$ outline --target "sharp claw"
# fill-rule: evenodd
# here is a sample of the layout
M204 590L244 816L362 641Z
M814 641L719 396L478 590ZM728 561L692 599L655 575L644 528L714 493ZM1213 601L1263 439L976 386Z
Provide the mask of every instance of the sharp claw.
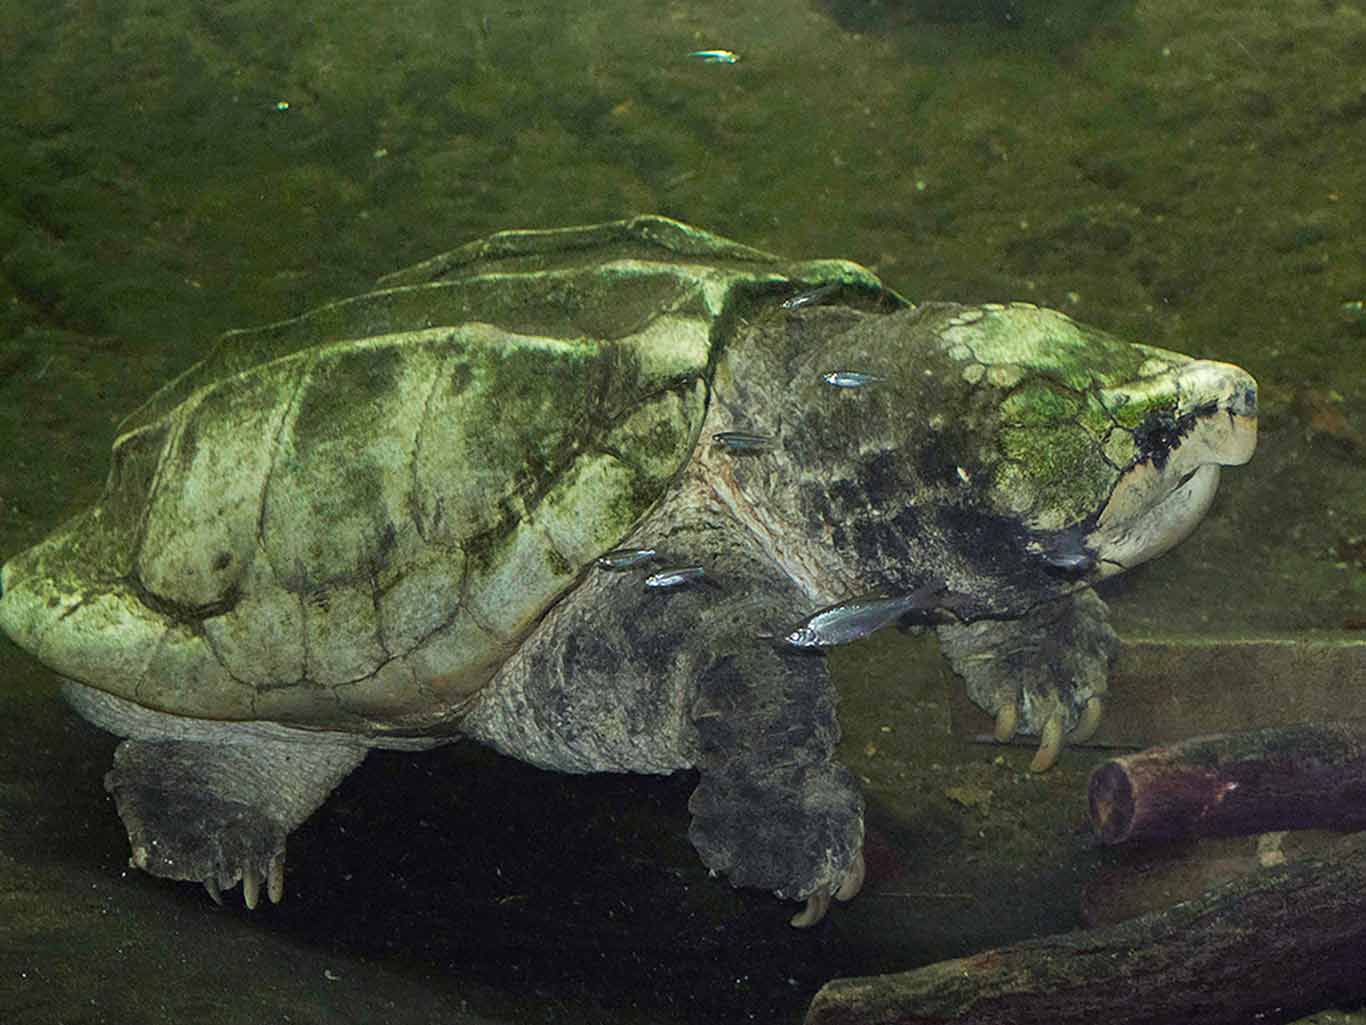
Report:
M835 893L835 899L842 901L852 900L860 891L864 883L866 872L865 862L861 849L856 855L841 885Z
M1039 749L1030 765L1030 771L1038 773L1045 772L1055 764L1061 752L1064 741L1063 721L1061 715L1054 714L1045 724L1042 730Z
M1093 696L1087 701L1077 725L1071 733L1070 740L1075 743L1084 743L1091 739L1098 727L1102 717L1103 705L1102 699L1098 696Z
M816 893L807 898L806 904L802 911L792 917L789 923L796 928L808 928L814 926L824 919L829 907L831 899L829 893Z
M211 876L204 880L204 886L208 894L215 904L221 906L223 905L223 901L220 887L216 876Z
M1018 705L1014 702L1008 702L997 711L994 735L997 741L1003 743L1011 739L1015 732L1018 724Z
M254 867L244 867L242 875L242 887L245 906L250 910L254 910L259 902L261 877Z
M284 890L284 856L281 852L273 857L269 867L267 882L267 893L272 904L279 904L283 898Z

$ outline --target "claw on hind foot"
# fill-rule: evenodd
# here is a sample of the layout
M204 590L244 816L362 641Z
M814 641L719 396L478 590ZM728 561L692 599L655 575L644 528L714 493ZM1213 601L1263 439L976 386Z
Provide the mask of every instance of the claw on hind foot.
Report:
M1040 746L1029 767L1032 772L1041 773L1053 767L1061 752L1064 742L1063 722L1061 715L1055 715L1046 722L1041 732Z
M259 900L261 879L259 874L253 867L245 867L242 874L242 887L245 906L252 911L258 906Z
M254 910L260 902L263 881L266 894L272 904L279 904L283 898L284 886L284 854L275 854L270 863L264 881L259 871L247 865L242 870L241 877L243 900L246 907L250 910ZM219 906L223 905L222 889L217 875L213 875L203 880L204 888L212 900Z
M272 904L279 904L283 898L284 890L284 854L277 854L272 859L268 870L267 887L267 894Z

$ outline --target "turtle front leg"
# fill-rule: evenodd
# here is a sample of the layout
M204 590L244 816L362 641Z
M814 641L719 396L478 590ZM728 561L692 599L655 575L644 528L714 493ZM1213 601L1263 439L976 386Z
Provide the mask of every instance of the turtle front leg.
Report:
M942 649L957 673L964 678L970 699L996 718L996 738L1003 743L1017 733L1040 736L1040 747L1030 767L1038 773L1053 767L1067 739L1080 743L1089 739L1099 724L1110 664L1118 652L1119 640L1108 623L1105 603L1090 588L1038 606L1018 620L942 625L937 629Z
M790 920L793 927L810 927L823 919L832 899L851 900L863 884L863 800L852 773L832 760L839 733L833 691L824 656L789 654L750 639L717 658L701 674L693 719L701 742L701 781L689 803L694 818L689 836L707 867L727 874L733 885L771 889L781 898L806 900L805 908Z
M113 796L131 843L130 865L162 878L202 882L212 899L221 904L221 892L241 882L245 906L255 908L263 885L270 900L277 904L283 896L286 839L363 759L367 749L351 744L253 738L243 743L124 740L115 751L114 767L105 777L105 787Z
M707 524L642 534L643 542L677 554L676 567L704 567L667 588L645 584L651 569L597 570L549 612L461 723L462 732L507 754L556 771L670 772L687 766L700 768L701 782L691 800L691 839L706 865L739 886L756 886L808 904L793 922L800 927L820 921L832 898L853 898L862 880L862 800L851 774L832 760L839 735L834 691L823 656L782 651L761 635L796 618L810 603L749 544L748 536Z

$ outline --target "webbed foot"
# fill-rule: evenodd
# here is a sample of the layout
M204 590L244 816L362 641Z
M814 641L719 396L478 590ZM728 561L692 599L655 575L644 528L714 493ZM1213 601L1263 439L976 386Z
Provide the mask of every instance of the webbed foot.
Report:
M286 831L281 823L244 804L204 794L184 794L159 787L113 783L109 786L128 833L131 847L130 866L163 878L202 882L211 898L221 905L223 892L241 881L244 901L248 908L254 908L259 901L262 878L271 878L270 896L276 903L282 894Z
M212 899L221 904L223 892L241 882L245 906L255 909L263 891L273 904L283 898L286 838L363 758L366 750L354 746L254 739L238 745L200 742L125 740L116 750L114 767L104 778L129 835L131 850L130 865L159 877L201 882Z
M728 778L707 772L689 803L694 818L689 836L706 865L729 876L733 885L769 889L783 899L805 899L805 906L790 921L798 929L813 926L824 918L832 900L849 901L861 890L865 873L862 852L863 802L850 773L840 766L828 763L818 766L786 768L766 775L760 780Z
M957 672L965 678L970 698L995 717L994 737L1002 743L1018 733L1040 736L1040 745L1029 768L1040 773L1053 767L1067 742L1083 743L1093 736L1101 720L1109 666L1118 650L1118 639L1106 620L1106 606L1091 590L1084 591L1037 607L1019 620L939 626L941 646Z

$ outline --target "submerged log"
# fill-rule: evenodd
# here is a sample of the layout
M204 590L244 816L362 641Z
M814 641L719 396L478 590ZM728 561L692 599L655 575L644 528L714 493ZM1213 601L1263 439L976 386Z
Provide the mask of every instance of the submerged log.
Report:
M1366 827L1366 719L1268 728L1244 733L1197 738L1102 762L1092 774L1089 787L1090 817L1098 836L1105 843L1197 836L1241 835L1297 828L1352 829Z
M1122 857L1111 858L1083 885L1080 903L1082 923L1088 928L1104 927L1195 898L1220 885L1272 868L1323 856L1326 850L1343 839L1343 832L1322 830L1294 830L1263 833L1255 836L1218 837L1130 847Z
M1324 857L1261 872L1209 891L1198 899L1102 929L1075 932L1032 940L892 975L834 980L819 991L808 1012L805 1025L1095 1025L1170 1025L1181 1022L1221 1025L1285 1022L1310 1011L1366 996L1366 972L1362 971L1366 937L1366 834L1356 834L1335 844Z

